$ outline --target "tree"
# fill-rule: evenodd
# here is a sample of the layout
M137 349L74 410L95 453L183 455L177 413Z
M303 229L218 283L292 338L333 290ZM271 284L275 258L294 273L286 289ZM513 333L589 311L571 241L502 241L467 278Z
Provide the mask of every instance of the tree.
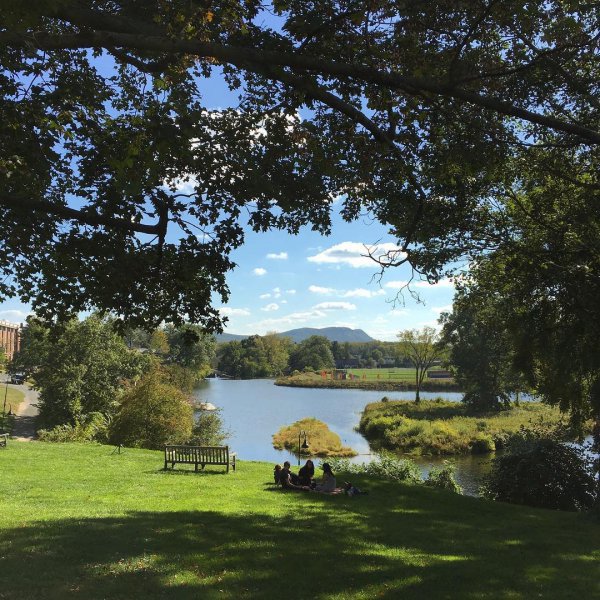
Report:
M97 412L109 415L115 411L122 381L134 377L144 371L147 361L143 355L128 350L122 338L115 334L110 323L101 320L94 315L81 322L74 320L60 326L53 326L30 317L23 332L22 350L14 361L23 367L25 372L34 374L35 387L40 390L38 405L42 424L49 427L65 424L74 425L86 414Z
M264 336L251 336L239 342L235 341L223 344L219 351L219 369L228 375L244 379L266 377L275 377L280 375L287 369L292 343L290 339L271 333Z
M455 371L455 379L464 391L463 402L478 411L494 410L510 402L510 394L526 390L526 384L514 365L515 358L512 341L494 302L494 296L489 291L459 288L454 298L451 313L442 314L440 321L443 325L441 342L449 348L448 360Z
M168 359L172 362L192 371L197 379L201 379L212 371L211 364L215 355L216 342L213 336L205 332L201 326L190 324L185 324L178 327L171 325L166 326L167 344L169 348Z
M325 370L334 368L335 364L329 340L323 336L313 335L299 343L293 350L290 355L289 365L291 370L301 370L309 369L315 371Z
M444 349L438 342L439 336L434 328L426 326L421 330L407 330L403 331L398 334L400 351L411 362L415 369L415 382L416 388L415 403L420 403L420 389L429 369L435 361L440 359L444 353Z
M119 323L152 328L163 322L181 323L186 319L217 331L222 323L211 298L227 299L226 273L233 267L229 252L243 243L244 224L259 232L273 227L295 233L305 224L325 234L330 228L331 197L343 196L342 215L349 221L369 210L398 238L398 249L385 256L372 249L384 264L410 263L420 275L435 282L449 263L471 252L483 252L493 240L484 224L494 216L488 202L492 192L507 183L507 164L518 159L530 164L539 178L555 169L569 178L573 159L583 164L586 183L597 184L599 132L597 10L596 4L548 0L477 3L436 1L362 3L277 1L267 7L254 0L207 4L178 0L171 2L22 2L6 0L0 10L1 110L0 143L0 269L3 273L0 294L30 300L39 316L64 318L92 307L117 314ZM235 109L212 110L201 102L204 80L218 69L241 102ZM532 159L540 146L568 152L569 159L546 164ZM266 17L274 10L278 26Z
M109 434L110 443L158 450L169 444L185 443L192 435L193 412L189 398L175 386L163 383L160 370L153 370L146 374L137 384L126 391L122 398L119 409L110 425Z

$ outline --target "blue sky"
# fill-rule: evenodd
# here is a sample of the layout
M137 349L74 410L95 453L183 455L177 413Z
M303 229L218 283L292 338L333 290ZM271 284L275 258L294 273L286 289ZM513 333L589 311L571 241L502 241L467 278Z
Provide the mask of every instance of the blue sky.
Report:
M294 236L278 231L263 233L248 232L245 244L231 255L238 266L227 276L232 295L225 306L215 298L215 303L228 318L226 332L241 334L264 334L270 331L283 331L300 327L344 326L362 329L376 339L394 341L398 332L404 329L435 325L440 312L450 308L454 289L448 279L432 286L424 282L412 282L424 303L417 303L407 292L403 294L404 302L393 302L400 287L411 275L408 267L388 269L379 281L377 265L367 258L365 246L388 244L393 245L396 241L381 224L365 219L346 224L339 216L334 219L331 236L325 237L307 229ZM14 299L0 304L0 319L16 322L23 321L31 308Z
M410 277L410 269L406 267L389 269L379 281L377 264L365 257L366 247L378 245L384 249L393 248L396 242L384 226L366 217L352 223L346 223L337 214L334 202L332 233L327 238L306 228L296 236L277 231L262 233L247 232L246 243L231 255L238 266L227 278L231 293L227 306L215 298L215 304L229 320L225 331L240 334L264 334L270 331L283 331L300 327L344 326L362 329L376 339L393 341L401 330L436 325L441 310L450 310L454 289L450 281L444 280L432 287L425 282L413 282L413 290L418 293L423 303L418 303L406 291L401 300L394 302L399 290ZM208 107L216 110L238 105L238 96L230 93L223 81L216 74L207 85L203 85L204 99ZM0 304L0 320L23 322L31 308L16 300L8 300ZM110 70L110 63L103 63L104 70Z
M233 257L238 266L228 279L232 294L227 305L217 304L229 319L227 332L241 334L264 333L303 327L345 326L362 329L376 339L393 341L400 330L436 324L441 310L449 310L454 292L451 282L446 279L435 285L414 281L412 286L424 302L418 303L407 293L403 293L404 301L394 302L400 288L410 277L410 269L406 267L389 269L379 281L377 265L366 257L366 246L389 244L390 248L396 241L381 224L365 219L346 224L338 216L334 221L331 236L325 237L307 230L294 237L278 231L262 234L249 233L245 245L236 251Z

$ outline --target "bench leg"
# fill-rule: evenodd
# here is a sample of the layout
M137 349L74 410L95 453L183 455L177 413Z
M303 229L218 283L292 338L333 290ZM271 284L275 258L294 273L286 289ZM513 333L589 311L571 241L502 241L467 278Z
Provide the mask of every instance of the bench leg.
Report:
M165 460L164 467L165 472L167 469L167 461Z
M195 463L195 471L197 474L198 470L198 463Z

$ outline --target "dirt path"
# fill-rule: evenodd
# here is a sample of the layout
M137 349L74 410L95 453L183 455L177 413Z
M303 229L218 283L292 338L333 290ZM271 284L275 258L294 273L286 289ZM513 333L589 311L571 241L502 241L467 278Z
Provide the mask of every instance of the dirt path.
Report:
M29 388L27 385L10 385L10 387L21 391L25 394L25 398L21 403L15 415L15 421L12 433L12 438L22 441L30 441L35 438L36 425L35 421L38 414L36 403L38 399L38 392Z

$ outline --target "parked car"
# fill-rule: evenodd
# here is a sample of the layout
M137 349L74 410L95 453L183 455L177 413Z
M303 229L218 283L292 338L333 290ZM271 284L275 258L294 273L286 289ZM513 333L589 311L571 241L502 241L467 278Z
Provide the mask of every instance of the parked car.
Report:
M24 383L26 378L24 374L20 373L15 373L17 374L12 374L10 377L10 383L13 384L20 385Z

